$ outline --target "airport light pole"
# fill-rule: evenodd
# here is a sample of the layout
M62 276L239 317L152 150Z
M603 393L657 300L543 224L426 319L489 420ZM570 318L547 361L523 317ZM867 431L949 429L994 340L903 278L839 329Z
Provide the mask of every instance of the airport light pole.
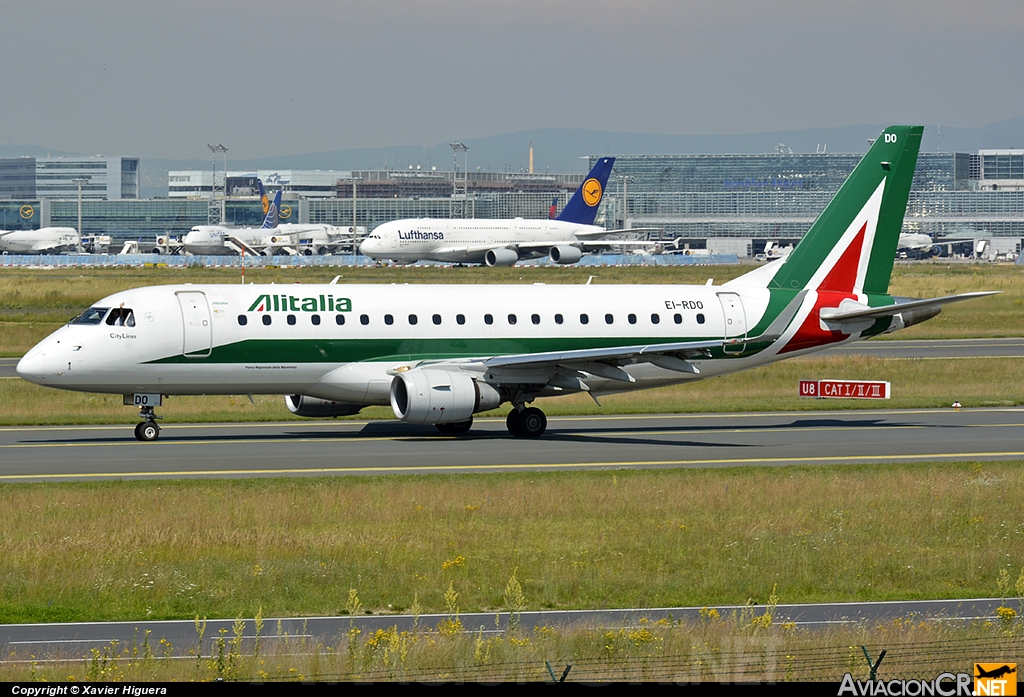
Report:
M76 177L71 180L72 183L77 185L78 222L79 246L81 249L82 227L82 188L84 184L90 181L90 178L82 177Z

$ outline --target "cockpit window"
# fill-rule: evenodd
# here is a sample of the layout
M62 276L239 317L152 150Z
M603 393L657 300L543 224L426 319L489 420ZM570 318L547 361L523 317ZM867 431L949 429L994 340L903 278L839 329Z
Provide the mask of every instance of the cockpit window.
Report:
M96 325L101 323L109 308L102 308L94 307L88 309L76 317L70 320L70 324Z
M117 326L122 326L135 327L135 321L133 312L130 308L126 308L122 307L112 309L106 320L106 325Z

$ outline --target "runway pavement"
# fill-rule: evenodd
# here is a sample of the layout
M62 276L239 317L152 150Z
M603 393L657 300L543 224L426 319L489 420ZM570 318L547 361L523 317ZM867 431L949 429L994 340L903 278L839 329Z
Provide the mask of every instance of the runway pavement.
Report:
M0 482L78 479L358 475L626 468L816 465L926 461L1024 459L1024 408L969 409L838 411L728 414L609 415L550 418L547 433L539 439L513 439L506 431L504 419L480 419L466 437L441 436L434 428L397 422L331 421L237 424L172 424L165 427L158 442L136 442L131 426L0 427Z
M122 647L143 641L148 630L150 646L155 646L163 639L184 652L196 647L198 636L194 620L160 621L143 621L129 622L102 622L0 625L0 655L15 660L27 654L41 658L53 655L84 656L93 648L101 650L115 641ZM802 604L777 605L774 616L775 623L793 622L802 628L817 629L840 625L908 619L963 623L996 620L995 609L1004 603L998 598L981 599ZM355 617L265 618L261 643L273 650L273 641L311 639L333 647L354 623L365 636L394 627L401 631L436 627L447 615L380 615ZM611 628L637 625L643 618L653 623L663 618L698 623L701 619L699 607L671 607L667 608L583 610L523 612L519 618L521 627L528 631L537 626ZM497 633L508 629L509 613L460 613L460 619L467 632ZM212 619L207 621L202 652L211 655L215 649L214 643L223 630L229 639L234 635L234 619ZM729 617L733 612L752 611L745 606L714 606L722 617ZM248 643L257 638L254 620L247 619L242 638ZM763 604L751 608L757 616L766 612ZM1016 600L1007 600L1007 606L1016 607Z

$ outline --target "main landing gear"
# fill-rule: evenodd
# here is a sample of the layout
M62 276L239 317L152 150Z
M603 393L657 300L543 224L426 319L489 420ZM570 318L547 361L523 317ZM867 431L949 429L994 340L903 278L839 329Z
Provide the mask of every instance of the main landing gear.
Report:
M516 437L535 438L540 436L546 431L547 420L545 415L539 408L531 407L527 408L515 408L507 415L506 425L510 434Z
M140 441L155 441L159 437L160 429L156 421L160 417L155 414L153 407L149 406L141 406L139 416L144 420L135 427L135 437Z

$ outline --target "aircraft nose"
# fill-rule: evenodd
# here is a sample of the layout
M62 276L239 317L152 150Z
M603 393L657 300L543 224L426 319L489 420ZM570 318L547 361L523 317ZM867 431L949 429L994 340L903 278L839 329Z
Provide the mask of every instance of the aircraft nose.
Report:
M45 353L41 350L36 348L24 355L17 365L16 370L19 376L28 381L39 384L45 380Z
M371 238L367 238L362 241L359 246L359 253L365 256L374 251L376 246L375 241Z

